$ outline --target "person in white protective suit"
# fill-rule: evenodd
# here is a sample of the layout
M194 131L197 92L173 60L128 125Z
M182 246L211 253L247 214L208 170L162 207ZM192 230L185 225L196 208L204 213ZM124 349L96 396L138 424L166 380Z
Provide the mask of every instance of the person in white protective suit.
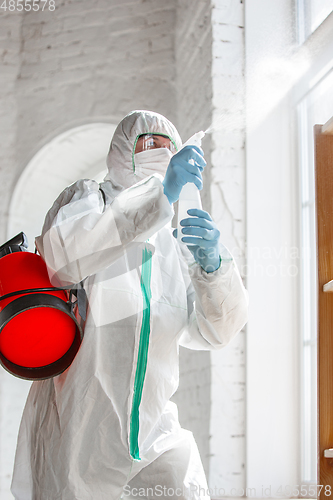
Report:
M169 400L178 387L179 365L178 357L179 345L192 349L212 350L224 347L241 329L247 321L247 296L234 260L226 248L220 244L217 256L197 255L184 244L179 244L172 231L173 206L183 185L193 177L198 186L202 185L201 172L205 164L202 149L188 146L181 151L181 140L175 127L162 115L146 111L133 111L121 121L114 134L107 159L108 173L102 185L92 180L80 180L63 191L47 214L41 235L36 240L37 249L46 261L52 281L66 286L83 282L89 303L82 344L71 366L59 376L33 383L25 407L19 433L11 492L17 500L114 500L122 498L148 498L208 499L207 484L196 443L191 432L180 428L176 405ZM184 227L184 243L195 243L201 238L203 247L211 240L218 241L216 227L207 212L199 211ZM206 268L207 261L214 269Z

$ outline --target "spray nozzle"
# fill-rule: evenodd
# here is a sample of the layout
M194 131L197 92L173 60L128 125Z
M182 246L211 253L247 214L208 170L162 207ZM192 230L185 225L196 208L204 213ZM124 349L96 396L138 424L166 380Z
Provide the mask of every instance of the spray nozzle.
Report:
M193 135L183 144L182 148L189 145L201 147L201 143L204 136L205 136L205 132L203 131L199 131Z

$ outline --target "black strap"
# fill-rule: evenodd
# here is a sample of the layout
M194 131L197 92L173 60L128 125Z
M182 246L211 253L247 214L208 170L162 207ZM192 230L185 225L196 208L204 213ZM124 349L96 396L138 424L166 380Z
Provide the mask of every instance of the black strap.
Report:
M51 291L50 292L66 290L67 289L62 288L52 287L45 287L43 288L29 289L21 290L9 293L2 296L0 296L0 300L4 300L11 297L18 295L22 295L30 293L45 292Z
M77 298L77 304L80 317L85 321L86 320L87 304L87 295L85 290L83 287L83 281L78 284L79 286L80 284L80 288L71 289L70 292L70 302L71 300L71 296L73 295ZM75 303L72 305L76 304L76 301Z
M106 204L106 196L104 192L101 187L99 189L101 192L104 204L105 206Z

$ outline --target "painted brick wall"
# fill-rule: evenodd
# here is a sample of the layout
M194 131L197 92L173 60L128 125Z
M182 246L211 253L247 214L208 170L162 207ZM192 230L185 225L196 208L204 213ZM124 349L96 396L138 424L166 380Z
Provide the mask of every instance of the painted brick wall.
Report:
M123 1L109 0L81 1L56 0L56 11L31 12L20 14L9 12L0 14L0 51L1 55L0 126L2 144L0 168L0 241L4 241L7 223L7 212L12 190L20 174L28 162L44 143L64 130L102 117L116 123L132 109L152 109L165 115L177 125L174 46L173 34L176 16L175 2L158 0ZM26 383L15 379L4 372L0 374L1 420L1 444L0 497L4 500L11 498L9 490L18 424L27 390Z
M244 6L242 0L216 0L212 11L213 51L212 71L213 75L213 120L216 127L212 134L211 181L211 192L212 214L221 232L221 239L233 254L244 278L245 268L245 238L246 234L245 215L245 114L244 91ZM211 353L211 396L212 402L210 432L212 436L210 451L210 487L224 488L227 492L236 487L237 496L242 496L245 483L245 336L243 331L226 349Z
M178 119L181 134L185 139L198 130L205 129L214 123L215 127L212 134L207 134L203 142L207 164L204 174L204 189L202 193L203 208L211 213L221 232L221 240L234 254L242 272L244 268L245 236L245 170L244 77L243 3L238 0L195 0L178 0L175 42L177 79ZM234 487L241 489L245 483L245 346L244 332L228 348L217 352L191 352L181 348L181 383L175 398L179 406L180 420L183 426L194 432L211 488L230 490Z
M148 0L83 0L79 1L57 0L57 11L31 12L20 15L11 12L0 16L1 81L6 81L0 95L2 145L0 171L0 237L4 238L8 205L13 185L29 160L47 140L66 129L104 116L116 123L133 108L152 109L164 114L174 122L184 139L201 129L205 129L223 112L222 128L204 139L203 146L208 164L204 174L203 207L211 213L219 225L223 240L232 249L236 248L238 263L243 262L245 228L244 215L243 32L243 5L237 0L175 0L168 2ZM244 337L240 336L229 348L220 353L198 352L181 349L181 385L174 398L178 404L181 424L194 432L206 471L210 476L210 486L241 485L244 480Z
M192 134L200 130L204 130L210 125L212 117L212 36L210 0L178 0L175 41L177 97L179 130L183 140L187 140ZM180 386L174 398L178 405L180 422L183 427L192 431L197 442L204 467L208 476L209 470L210 438L209 434L211 397L210 392L211 377L210 372L210 353L203 351L193 351L180 347ZM210 212L210 136L203 140L203 147L208 165L204 173L204 188L201 194L204 209Z
M0 21L0 75L1 81L0 104L0 135L1 139L0 158L0 241L4 241L5 235L5 219L7 214L17 161L16 149L17 137L17 118L18 112L15 94L15 87L17 79L20 57L20 36L23 17L20 13L3 14ZM11 469L8 465L8 455L11 461L14 455L13 445L16 439L16 428L12 430L8 424L15 412L16 398L17 394L12 392L13 405L8 404L7 391L3 385L7 373L0 367L0 497L7 500L9 493L4 491L9 483L11 475Z
M2 13L0 20L0 69L1 81L0 104L0 134L1 138L0 159L0 207L1 212L0 225L0 241L3 241L5 234L4 228L7 211L17 163L17 156L16 152L17 140L17 123L18 111L15 90L19 69L21 44L20 39L23 17L20 13L14 12Z
M108 117L117 123L123 116L133 109L152 109L168 116L171 120L176 122L176 98L173 41L173 32L175 21L175 7L173 1L167 2L149 0L131 1L82 0L78 2L68 0L58 1L55 12L28 12L21 16L11 13L1 17L2 44L1 49L5 52L7 43L14 55L4 54L5 61L11 60L4 68L11 84L10 102L1 92L3 105L7 111L8 126L4 125L9 134L16 136L12 141L15 146L15 154L2 153L7 161L5 171L10 180L6 182L7 191L13 179L17 179L27 162L45 140L73 124L80 124L99 116ZM2 213L7 209L9 193L2 199L0 209ZM2 218L2 233L6 219ZM8 32L11 25L16 32Z

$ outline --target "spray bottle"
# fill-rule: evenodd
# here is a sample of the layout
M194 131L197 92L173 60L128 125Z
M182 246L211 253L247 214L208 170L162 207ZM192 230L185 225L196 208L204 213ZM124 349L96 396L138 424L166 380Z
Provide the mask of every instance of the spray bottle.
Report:
M184 243L181 241L181 237L184 236L181 232L183 226L179 225L181 220L190 217L186 211L193 208L202 209L200 193L196 185L191 182L189 182L184 185L182 189L179 197L178 208L177 231L177 239L179 243ZM202 139L205 135L205 131L199 131L192 136L183 144L182 149L188 145L201 147L201 143ZM191 163L194 164L194 160L190 160Z

